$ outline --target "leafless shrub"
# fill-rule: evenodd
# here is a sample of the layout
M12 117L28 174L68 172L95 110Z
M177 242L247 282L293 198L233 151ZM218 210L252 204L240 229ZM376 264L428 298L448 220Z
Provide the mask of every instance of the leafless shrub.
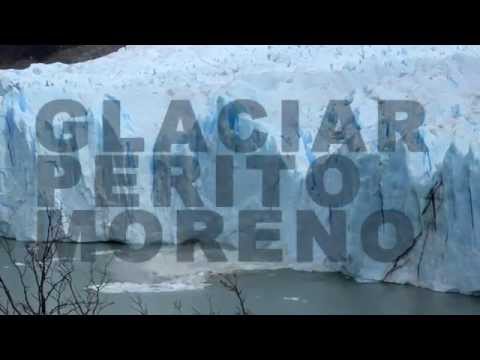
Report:
M237 274L233 273L234 274L217 274L212 277L217 279L220 286L225 289L229 292L233 293L238 303L236 314L239 315L252 315L253 313L247 306L246 302L246 298L244 294L244 290L240 287ZM221 313L215 309L212 298L209 296L207 297L208 305L208 313L205 315L221 315ZM177 312L181 314L183 313L183 305L181 300L175 300L174 307ZM199 310L196 306L192 306L192 310L194 315L204 315L206 314Z
M205 315L221 315L221 313L220 312L215 310L212 299L210 296L207 296L208 306L208 313ZM192 307L193 313L196 315L204 315L197 307L193 306Z
M177 299L177 300L174 301L174 304L173 304L176 311L181 314L183 313L183 305L182 301Z
M132 309L137 313L140 315L149 315L149 311L148 308L144 302L140 295L134 295L132 296L131 297L132 305Z
M58 258L58 244L64 237L62 220L58 219L54 211L47 210L47 219L48 223L46 241L32 243L25 245L25 255L21 264L15 257L13 246L9 242L3 241L1 246L7 255L16 276L16 280L20 285L20 295L15 294L8 285L5 277L0 272L0 314L9 315L66 315L70 314L87 315L95 315L100 313L108 306L112 304L104 301L101 294L102 289L107 281L109 263L100 269L95 268L94 264L90 265L88 281L79 289L76 282L73 278L75 268L72 260L66 260Z
M209 309L209 315L220 315L220 313L215 311L214 308L212 299L209 295L208 299Z
M218 280L220 285L228 291L233 293L238 302L237 311L237 315L249 315L253 314L248 308L246 304L246 298L244 292L241 288L239 284L238 277L236 273L231 274L217 274Z

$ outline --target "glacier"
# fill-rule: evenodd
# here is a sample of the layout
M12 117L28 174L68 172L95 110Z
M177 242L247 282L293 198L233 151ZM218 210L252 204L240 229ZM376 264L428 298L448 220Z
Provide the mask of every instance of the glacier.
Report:
M24 70L0 70L0 236L21 241L36 241L37 185L36 156L51 153L37 142L35 124L37 115L42 106L52 100L71 99L80 102L88 110L89 144L74 155L82 165L83 179L74 188L55 192L55 201L67 216L74 210L95 209L95 156L102 152L102 104L106 98L121 102L121 137L142 137L145 141L145 153L139 154L138 183L131 191L140 195L140 208L156 215L162 225L163 241L174 243L176 239L176 211L186 207L174 192L170 208L155 208L152 201L154 170L151 165L151 153L170 101L177 99L189 99L209 149L206 153L196 153L202 174L195 184L202 197L205 208L214 210L224 217L224 231L217 241L236 247L238 240L238 210L262 209L260 173L245 169L245 154L235 155L235 208L217 208L215 204L215 155L232 154L220 141L216 129L216 121L221 105L236 99L252 99L263 105L268 116L255 121L240 119L236 125L239 134L248 135L254 127L264 130L270 135L258 154L279 154L281 141L281 100L294 99L300 102L300 150L295 154L296 168L283 173L281 178L282 242L271 246L281 247L291 266L323 271L340 271L361 282L382 281L419 286L439 291L479 295L480 291L480 151L477 139L480 128L480 46L128 46L105 57L78 64L35 64ZM313 209L322 223L327 223L331 211L315 204L305 190L305 177L312 160L322 154L312 154L312 144L329 101L344 99L349 103L368 151L353 155L360 172L360 190L353 202L345 207L347 222L347 257L339 262L333 262L317 247L313 264L296 264L296 209ZM374 211L396 208L406 214L413 224L415 236L412 245L392 263L380 263L366 256L360 240L360 228L366 217ZM424 153L409 152L400 142L394 153L378 153L378 101L383 99L415 100L424 106L427 118L418 131L428 150ZM97 238L81 241L110 240L107 229L114 216L126 209L119 208L97 208ZM125 239L128 243L142 243L144 235L141 228L131 227ZM384 245L392 244L395 233L386 227L380 237ZM174 153L190 154L188 147L175 144ZM60 134L62 122L60 117L54 127ZM341 151L339 146L330 146L330 154Z

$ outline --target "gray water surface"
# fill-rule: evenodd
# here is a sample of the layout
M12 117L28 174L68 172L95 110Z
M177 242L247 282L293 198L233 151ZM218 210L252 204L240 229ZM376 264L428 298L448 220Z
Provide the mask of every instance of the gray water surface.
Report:
M105 310L103 314L137 314L132 301L133 296L139 296L150 314L236 314L238 302L236 297L219 284L217 277L213 275L217 272L237 274L239 288L243 291L248 309L255 314L404 314L480 314L480 298L455 294L448 294L407 286L380 283L360 284L335 273L325 273L287 269L237 269L235 263L214 267L201 261L191 264L177 264L173 249L164 249L156 260L145 264L132 264L115 259L114 252L124 248L120 245L105 245L92 246L92 252L97 253L97 263L111 262L109 269L109 290L104 295L105 299L114 303ZM22 290L16 276L15 269L4 252L0 250L0 272L17 294ZM88 272L89 264L78 260L75 265L78 284L82 283ZM21 259L24 254L23 245L14 244L16 257L21 265ZM67 248L71 246L74 251L76 246L66 244Z
M244 290L248 308L255 314L281 314L298 315L309 314L332 315L353 314L366 315L403 314L480 314L480 299L463 295L438 293L409 286L382 284L359 284L340 275L329 273L313 273L284 269L282 270L256 271L243 271L238 273L239 283ZM238 303L233 295L214 282L212 286L202 290L177 292L158 294L140 294L152 314L179 314L172 305L179 300L183 303L183 313L188 314L196 313L209 314L212 303L214 312L224 314L235 314ZM123 313L134 313L129 307L129 298L123 295L110 295L116 304L106 312L114 314Z

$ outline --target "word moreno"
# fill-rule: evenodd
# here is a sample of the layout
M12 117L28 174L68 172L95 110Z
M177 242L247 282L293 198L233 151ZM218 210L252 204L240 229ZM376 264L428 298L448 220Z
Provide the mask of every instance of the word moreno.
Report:
M120 105L118 101L108 100L103 103L103 153L95 156L95 204L96 208L115 207L130 208L115 217L110 224L110 239L125 239L129 226L139 224L144 228L146 245L162 241L162 226L153 214L137 209L140 205L138 194L114 189L136 186L136 174L127 171L138 169L139 156L135 154L146 152L143 138L122 138L120 132ZM353 161L342 155L326 155L312 161L305 182L308 194L318 206L333 208L329 234L311 209L296 211L298 261L311 261L314 239L333 262L345 259L345 213L338 209L350 203L356 196L360 182L358 169ZM234 173L233 158L236 153L246 154L246 168L262 171L262 206L266 208L280 207L280 190L279 181L281 171L295 169L295 157L291 155L265 155L253 154L264 146L269 134L254 128L248 137L241 138L232 123L244 114L255 120L268 116L266 110L254 100L236 100L224 106L219 113L217 124L219 139L234 154L216 156L216 203L217 207L234 207L233 186ZM190 102L186 100L174 100L170 104L153 148L154 187L153 206L158 207L171 207L171 191L174 187L186 208L203 208L204 204L194 185L201 172L196 156L170 154L174 144L187 145L194 154L209 151ZM36 123L37 137L42 147L59 155L38 155L38 208L49 209L55 208L55 191L72 188L82 180L82 167L75 154L88 144L88 123L80 121L63 121L62 137L56 137L53 122L58 115L66 113L72 118L86 117L87 112L81 103L70 100L57 100L46 104L39 112ZM360 229L366 254L379 261L391 262L413 242L413 230L408 218L400 212L392 210L371 214ZM425 151L425 146L416 131L425 119L424 109L418 102L390 100L379 102L378 151L394 151L398 133L409 151ZM349 152L363 152L366 148L348 101L340 100L330 101L312 146L312 152L328 152L330 144L344 144ZM281 261L279 252L256 248L257 241L279 241L279 232L255 228L262 223L279 223L283 217L280 210L239 210L239 261ZM211 261L227 260L215 240L223 229L223 218L213 210L194 210L177 211L177 244L197 239ZM294 100L282 101L282 153L296 153L299 149L299 102ZM69 238L85 237L95 238L95 210L77 210L72 214ZM394 248L385 251L378 243L378 228L388 221L401 231ZM327 191L323 179L330 168L341 173L342 185L340 192L332 194ZM38 210L39 235L45 233L45 215L51 210ZM193 253L182 254L179 249L179 260L193 259ZM128 255L131 261L146 261L142 255ZM205 224L205 229L196 230L194 225L199 222ZM180 174L173 174L174 167L181 169ZM403 115L403 120L398 120L398 114Z

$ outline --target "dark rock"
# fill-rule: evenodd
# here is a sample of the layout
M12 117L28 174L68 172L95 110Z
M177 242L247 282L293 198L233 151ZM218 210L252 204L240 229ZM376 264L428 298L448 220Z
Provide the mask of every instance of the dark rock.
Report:
M6 69L11 68L20 69L28 67L31 63L47 63L60 62L69 64L79 62L90 60L99 57L103 56L115 51L125 45L0 45L0 69Z

